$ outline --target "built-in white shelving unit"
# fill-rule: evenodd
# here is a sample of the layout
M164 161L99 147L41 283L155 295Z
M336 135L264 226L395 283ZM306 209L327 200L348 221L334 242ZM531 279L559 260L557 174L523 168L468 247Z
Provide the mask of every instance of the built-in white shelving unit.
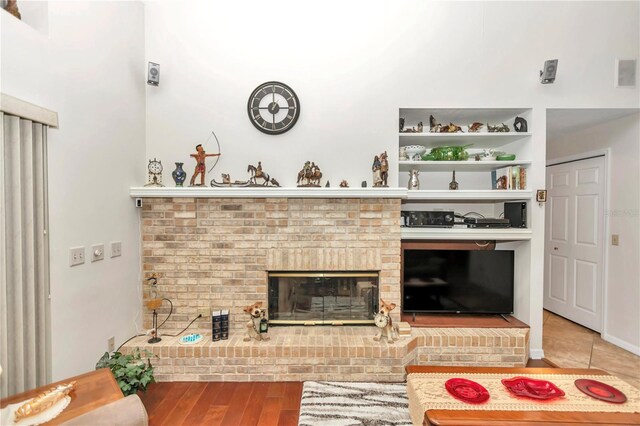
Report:
M427 154L434 148L445 146L465 146L469 154L468 161L434 161L406 160L398 162L399 186L407 187L410 170L419 170L420 190L408 190L403 203L403 210L449 210L461 215L470 212L477 212L488 217L498 217L502 214L504 201L522 201L530 203L533 193L530 188L509 190L492 189L493 179L492 172L510 167L529 168L532 164L532 131L516 132L514 126L515 117L522 117L530 124L533 111L529 108L467 108L463 109L441 108L400 108L398 118L404 118L404 129L417 129L422 122L423 133L402 132L398 133L398 148L415 145L424 146ZM530 229L476 229L457 226L453 228L403 228L402 239L438 239L515 241L529 240L532 234ZM516 155L513 161L475 160L475 155L484 150L491 150ZM445 125L452 123L461 127L464 132L450 133L430 133L430 115L438 123ZM509 126L510 132L488 132L488 125L499 126L503 124ZM468 127L475 122L484 123L478 133L468 133ZM454 172L459 190L448 190Z

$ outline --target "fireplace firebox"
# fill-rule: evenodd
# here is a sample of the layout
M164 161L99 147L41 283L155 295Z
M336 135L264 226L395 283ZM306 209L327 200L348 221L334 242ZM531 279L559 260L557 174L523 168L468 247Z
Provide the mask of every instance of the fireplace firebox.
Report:
M270 272L268 276L268 308L270 325L319 325L372 324L374 315L378 308L379 291L378 286L379 276L378 272Z

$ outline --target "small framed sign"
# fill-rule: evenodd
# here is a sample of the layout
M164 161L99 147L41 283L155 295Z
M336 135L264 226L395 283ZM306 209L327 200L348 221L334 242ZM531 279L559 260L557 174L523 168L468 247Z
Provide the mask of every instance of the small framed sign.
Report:
M545 203L547 199L547 191L542 189L536 191L536 201L540 203Z

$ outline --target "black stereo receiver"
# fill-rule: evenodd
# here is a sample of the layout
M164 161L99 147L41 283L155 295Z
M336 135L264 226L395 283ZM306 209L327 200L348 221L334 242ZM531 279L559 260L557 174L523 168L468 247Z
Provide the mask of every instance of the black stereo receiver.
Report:
M464 221L468 228L507 228L511 225L508 219L496 218L473 218L465 218Z
M454 223L454 211L402 211L402 222L403 226L412 227L453 227Z

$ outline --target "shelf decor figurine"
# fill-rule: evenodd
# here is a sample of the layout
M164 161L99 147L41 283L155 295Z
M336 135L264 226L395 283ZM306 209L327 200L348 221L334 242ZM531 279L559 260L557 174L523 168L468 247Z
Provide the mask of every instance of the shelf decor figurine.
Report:
M455 179L455 169L453 172L453 176L452 180L449 184L449 190L458 190L458 184Z
M349 184L348 184L347 180L342 180L340 184L339 185L340 188L349 188Z
M526 132L528 131L528 127L527 122L524 118L520 117L516 117L513 125L515 132Z
M423 123L424 122L420 121L417 126L417 133L422 133L423 131Z
M400 147L399 150L399 160L402 161L407 161L409 160L408 155L407 157L406 147Z
M180 162L176 162L175 165L176 165L176 169L172 172L172 176L174 181L176 185L176 187L182 187L184 182L186 179L186 173L183 169L183 164L185 163Z
M440 127L439 133L455 133L459 132L464 133L461 127L457 125L450 122L449 125L441 126Z
M399 120L399 132L403 132L405 124L405 119L402 117L400 117Z
M440 132L441 124L437 123L433 115L430 115L430 132L433 133L438 133Z
M189 155L196 160L196 164L195 169L190 181L190 186L204 186L204 182L206 170L205 162L207 157L213 157L222 155L220 153L214 154L207 154L201 144L197 144L195 148L197 153ZM195 181L198 175L200 175L200 184L195 185Z
M162 180L162 175L163 167L161 161L154 158L153 160L149 160L148 169L148 181L145 185L145 187L152 186L163 187Z
M388 155L386 151L385 151L380 155L381 169L382 187L388 187L388 180L389 168Z
M280 187L279 183L275 179L270 177L270 175L263 171L261 161L259 161L257 167L250 164L248 166L247 171L250 175L249 182L252 184L249 186ZM263 179L263 184L257 184L257 179Z
M381 163L380 159L378 155L374 155L374 160L372 165L373 179L373 187L380 187L381 185L382 180L381 173Z
M302 170L298 173L297 180L297 187L320 187L320 182L322 177L322 173L319 167L314 162L306 161L304 165Z
M373 178L373 187L387 187L388 175L389 167L388 156L386 151L381 154L375 156L372 166Z
M210 185L213 187L246 187L250 186L251 182L249 180L245 181L239 181L231 182L230 174L222 173L222 182L215 181L215 178L211 180Z
M491 124L487 124L489 134L490 133L506 133L510 132L510 131L509 127L505 124L503 122L501 126L496 125L494 126L489 125Z
M480 131L484 125L483 123L478 122L474 122L468 126L468 132L471 133L476 133L480 132Z
M419 171L416 169L412 169L409 173L408 190L419 190L420 188L419 175Z

